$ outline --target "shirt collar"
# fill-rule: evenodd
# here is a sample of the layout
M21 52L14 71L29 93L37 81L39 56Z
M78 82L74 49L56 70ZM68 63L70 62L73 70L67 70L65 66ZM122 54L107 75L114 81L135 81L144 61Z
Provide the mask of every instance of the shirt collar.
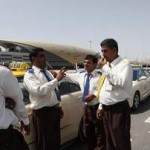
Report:
M119 56L110 63L111 67L114 67L117 63L121 61L121 57Z
M41 71L41 69L35 66L32 66L32 70L33 68L35 72L40 73Z
M91 73L90 72L91 76L95 76L96 74L96 70L94 69ZM86 76L88 74L86 71Z

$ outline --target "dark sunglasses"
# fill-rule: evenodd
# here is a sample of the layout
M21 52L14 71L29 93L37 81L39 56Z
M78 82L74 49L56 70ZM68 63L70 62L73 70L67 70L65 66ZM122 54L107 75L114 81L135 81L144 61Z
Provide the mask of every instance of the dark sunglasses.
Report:
M47 56L44 54L40 54L36 56L39 57L45 58Z

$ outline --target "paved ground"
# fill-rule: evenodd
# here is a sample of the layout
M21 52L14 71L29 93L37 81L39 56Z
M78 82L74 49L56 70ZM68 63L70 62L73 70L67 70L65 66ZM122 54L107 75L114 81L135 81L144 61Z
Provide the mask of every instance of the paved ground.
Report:
M136 111L131 111L131 132L132 146L132 150L150 150L150 97L145 100L145 101L141 103L140 108ZM67 147L65 147L61 150L84 150L85 146L85 145L77 140L73 142L72 142L67 145Z

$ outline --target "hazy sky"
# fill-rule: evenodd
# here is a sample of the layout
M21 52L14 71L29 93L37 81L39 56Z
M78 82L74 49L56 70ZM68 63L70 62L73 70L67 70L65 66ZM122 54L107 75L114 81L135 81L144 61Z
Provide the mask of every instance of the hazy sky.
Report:
M119 52L123 57L127 57L131 60L144 60L142 59L150 60L150 52L149 48L150 38L150 0L0 0L0 39L27 40L34 40L47 41L53 43L72 45L81 47L86 48L90 48L90 40L92 50L99 52L101 47L99 45L102 40L106 38L113 38L117 40L119 45Z

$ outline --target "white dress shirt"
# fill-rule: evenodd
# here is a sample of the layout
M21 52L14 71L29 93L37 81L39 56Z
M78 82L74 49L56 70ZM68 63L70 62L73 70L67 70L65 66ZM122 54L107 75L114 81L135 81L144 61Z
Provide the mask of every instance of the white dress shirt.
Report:
M12 72L7 68L3 66L0 66L0 129L6 129L11 125L15 125L19 122L17 121L23 121L25 125L27 125L29 124L28 113L25 107L25 105L23 101L23 95L18 83L17 79L13 76ZM6 108L5 105L5 99L6 97L10 97L11 98L15 101L16 105L14 109L12 110Z
M46 71L46 73L49 77L52 80L48 82L46 78L42 72L41 73L41 69L34 66L33 65L32 69L29 69L26 73L24 77L24 85L29 92L29 96L31 103L31 108L35 110L44 107L51 107L57 104L59 104L56 94L54 90L57 86L58 84L58 80L56 79L54 79L53 75L48 71Z
M87 76L88 73L85 71L83 72L81 72L73 74L66 74L66 78L65 79L71 82L73 82L79 84L82 92L83 93L86 80ZM90 78L89 93L90 94L92 94L96 96L96 92L97 90L98 84L101 74L99 71L95 70L91 73ZM90 105L94 105L99 103L97 98L95 98L90 102L84 104Z
M114 61L109 64L105 64L102 68L102 72L104 73L106 77L103 85L100 92L99 100L101 104L108 105L112 105L125 100L126 99L130 99L132 94L132 86L133 72L131 66L128 61L123 59L120 57L119 57L114 60ZM99 108L101 107L100 105Z

